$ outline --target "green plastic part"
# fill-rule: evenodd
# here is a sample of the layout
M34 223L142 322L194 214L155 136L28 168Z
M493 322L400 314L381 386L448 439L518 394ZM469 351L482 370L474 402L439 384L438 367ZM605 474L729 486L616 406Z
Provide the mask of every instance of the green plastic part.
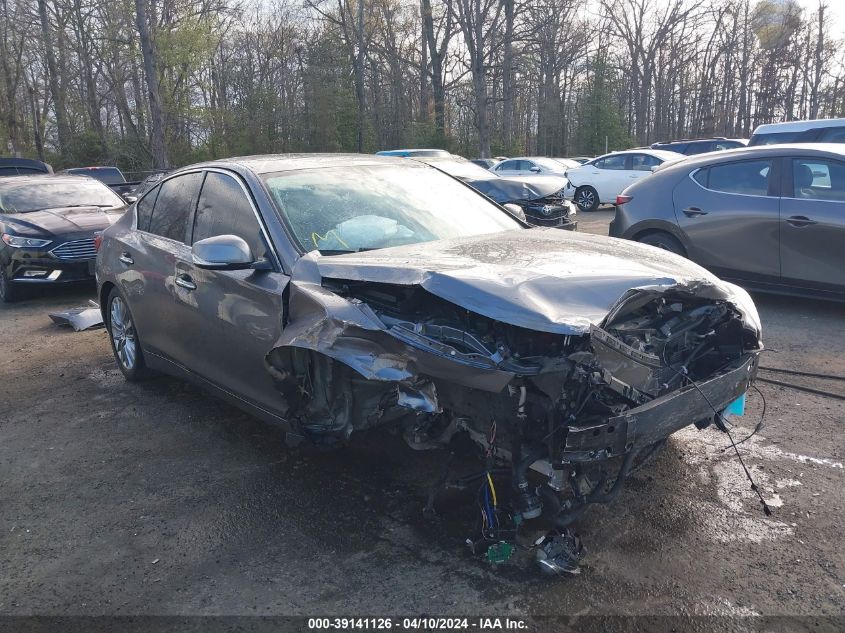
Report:
M486 560L492 564L500 564L509 560L513 554L513 545L507 542L498 542L500 543L492 544L488 549L486 555Z

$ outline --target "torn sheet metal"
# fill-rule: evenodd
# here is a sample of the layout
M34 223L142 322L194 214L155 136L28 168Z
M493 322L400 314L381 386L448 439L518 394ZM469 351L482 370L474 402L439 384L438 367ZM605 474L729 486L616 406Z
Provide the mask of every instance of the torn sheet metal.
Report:
M48 314L48 315L56 324L71 327L77 332L97 327L103 327L104 323L101 311L99 306L94 300L89 300L88 305Z

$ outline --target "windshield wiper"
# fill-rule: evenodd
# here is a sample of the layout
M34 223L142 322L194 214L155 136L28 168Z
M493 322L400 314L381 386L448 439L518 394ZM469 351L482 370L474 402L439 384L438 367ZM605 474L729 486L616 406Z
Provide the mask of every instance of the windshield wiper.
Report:
M375 247L363 247L355 249L318 249L318 252L322 255L339 255L353 253L357 253L375 250L379 250Z
M48 211L54 209L74 208L87 207L111 208L111 205L91 204L61 204L55 206L40 208L23 210L19 211L15 211L15 213L24 213L44 211Z

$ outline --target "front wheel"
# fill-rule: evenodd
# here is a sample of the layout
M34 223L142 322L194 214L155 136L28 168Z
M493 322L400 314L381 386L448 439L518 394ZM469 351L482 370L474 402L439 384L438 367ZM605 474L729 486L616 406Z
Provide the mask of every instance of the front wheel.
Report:
M116 288L112 288L108 298L106 314L108 331L114 355L119 368L127 380L135 382L146 378L148 371L144 359L134 321L126 301Z
M599 197L597 192L592 186L583 186L577 188L575 193L574 200L579 209L584 212L588 212L596 210L600 203Z

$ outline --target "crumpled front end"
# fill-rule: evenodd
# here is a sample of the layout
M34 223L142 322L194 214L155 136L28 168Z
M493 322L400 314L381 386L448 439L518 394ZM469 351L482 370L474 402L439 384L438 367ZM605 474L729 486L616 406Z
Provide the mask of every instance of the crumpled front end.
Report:
M289 409L300 412L295 424L304 436L318 442L341 442L356 430L391 421L413 425L415 437L425 436L424 443L441 443L458 428L484 436L492 420L497 423L501 445L533 455L555 467L614 457L657 441L684 426L713 419L714 412L691 384L699 383L712 390L712 406L718 411L745 392L754 374L756 354L761 347L755 313L749 317L720 290L707 284L631 290L614 306L603 321L570 335L530 330L480 315L440 298L419 286L324 278L321 283L294 283L290 299L290 322L283 337L268 356L268 363L289 399Z
M708 276L658 280L626 291L613 302L606 296L616 282L609 275L592 284L559 280L561 300L551 303L553 279L536 275L521 284L499 280L500 288L511 288L510 295L490 293L497 279L482 266L412 272L356 264L349 279L324 274L345 270L336 258L320 269L318 257L303 258L290 288L287 326L266 360L288 405L294 436L325 445L341 445L353 432L381 425L398 426L413 449L447 446L458 433L469 437L486 455L486 472L508 469L513 516L528 520L545 514L563 530L591 504L613 500L626 476L663 445L671 434L687 425L707 426L747 391L754 378L762 345L759 318L747 292ZM557 540L546 545L546 553L572 549L572 542Z

